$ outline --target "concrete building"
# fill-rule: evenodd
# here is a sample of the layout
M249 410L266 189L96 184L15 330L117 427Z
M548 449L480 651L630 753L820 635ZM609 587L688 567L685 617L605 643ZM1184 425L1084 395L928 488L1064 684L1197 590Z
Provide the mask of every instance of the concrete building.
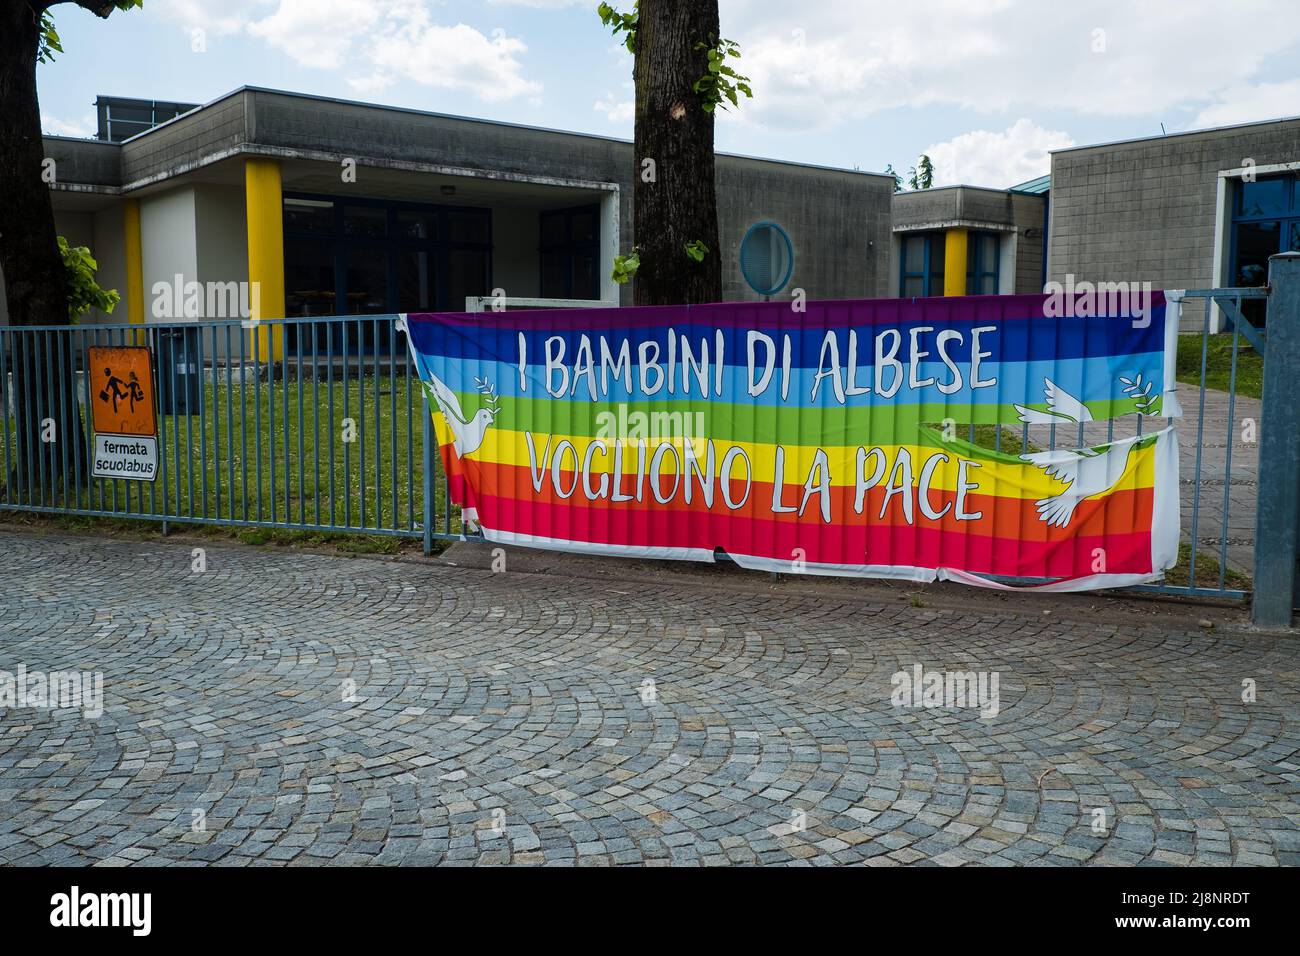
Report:
M905 296L1032 293L1042 291L1047 206L1045 177L1006 190L959 185L894 194L893 205L893 232L891 248L890 295Z
M179 315L174 290L195 281L228 305L230 283L256 285L261 317L383 313L464 308L466 299L502 289L512 297L630 302L630 291L610 279L614 257L631 249L632 144L627 141L267 90L244 88L135 133L128 124L152 122L159 104L100 100L100 117L119 120L94 140L46 137L46 153L55 163L54 201L58 230L75 244L87 245L99 261L101 283L124 295L111 321L140 323L217 315L191 308ZM749 227L766 220L780 224L795 250L790 288L803 288L811 299L883 296L888 292L892 180L883 175L720 154L717 175L725 299L760 299L742 280L738 248ZM164 103L162 116L186 106Z
M1060 150L1052 153L1048 279L1064 282L1068 274L1085 281L1150 281L1156 290L1265 285L1268 256L1300 247L1300 118L1292 118ZM1200 304L1186 303L1183 328L1201 329L1205 317ZM1212 320L1214 331L1224 327L1217 305ZM1258 320L1258 308L1246 312Z
M614 257L631 249L632 143L622 140L244 87L206 105L99 98L100 133L96 140L46 137L47 155L55 162L54 202L59 232L99 259L101 283L123 293L113 321L143 322L241 315L228 307L246 283L258 290L257 315L275 317L456 309L498 288L516 298L630 303L630 289L610 279ZM1269 254L1300 247L1300 119L1281 120L1060 150L1051 156L1051 174L1010 188L956 186L894 194L889 176L720 154L717 173L724 299L758 299L742 273L740 247L747 234L761 239L749 260L781 273L794 255L787 289L801 288L811 298L1033 293L1048 281L1149 282L1157 289L1261 285ZM1201 328L1200 304L1186 304L1185 328ZM183 291L194 282L207 294L196 310Z

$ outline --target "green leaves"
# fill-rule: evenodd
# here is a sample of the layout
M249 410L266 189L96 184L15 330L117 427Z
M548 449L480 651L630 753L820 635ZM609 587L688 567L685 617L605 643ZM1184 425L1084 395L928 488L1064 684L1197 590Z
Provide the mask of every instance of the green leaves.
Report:
M81 315L95 308L110 314L121 299L117 290L103 290L96 280L97 263L87 247L72 247L62 235L57 239L66 274L69 318L74 322Z
M636 32L638 25L639 9L638 11L639 0L633 3L633 13L622 13L606 2L601 2L596 10L603 24L611 27L612 33L616 36L621 32L626 33L625 45L629 52L635 54L636 50Z
M924 189L931 189L933 181L933 167L929 156L924 154L919 157L918 165L909 170L908 186L913 190Z
M640 257L639 250L635 246L628 255L615 256L611 278L619 285L625 284L634 277L640 265Z
M37 63L44 63L54 60L55 54L64 52L60 38L55 28L53 18L48 10L42 13L40 21L40 36L37 55Z
M40 25L40 33L36 58L38 63L52 62L56 55L64 52L60 38L55 27L52 15L48 9L41 13ZM97 8L93 11L102 18L107 18L114 9L124 11L143 7L143 0L106 0L102 8Z
M703 262L704 258L710 252L708 246L701 240L694 240L689 242L684 243L683 248L687 256L694 261L698 263Z
M712 47L702 41L695 44L695 49L707 51L706 73L693 83L692 90L700 97L702 110L711 114L720 106L726 111L728 102L734 107L738 107L740 94L751 99L753 95L748 77L740 74L726 62L728 58L740 58L738 43L720 37Z

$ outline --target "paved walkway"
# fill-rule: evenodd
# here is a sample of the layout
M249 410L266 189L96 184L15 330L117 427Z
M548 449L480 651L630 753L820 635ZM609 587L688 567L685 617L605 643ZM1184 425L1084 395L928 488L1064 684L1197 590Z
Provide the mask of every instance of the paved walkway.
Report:
M205 573L192 572L191 543L122 541L0 529L0 669L102 671L104 715L10 707L0 712L0 863L643 863L1300 864L1300 644L1294 637L1238 636L1135 612L1110 618L1024 600L952 610L793 592L762 579L702 588L691 576L633 584L207 544ZM891 675L917 666L999 673L999 712L989 720L970 708L920 709L891 704ZM1242 703L1242 680L1255 681L1258 701Z

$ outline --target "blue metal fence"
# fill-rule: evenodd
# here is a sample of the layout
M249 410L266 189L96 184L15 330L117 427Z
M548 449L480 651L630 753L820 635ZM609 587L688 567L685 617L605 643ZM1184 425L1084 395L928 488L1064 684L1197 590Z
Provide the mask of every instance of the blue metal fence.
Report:
M317 532L353 532L421 539L427 552L436 539L466 540L466 530L449 496L424 396L392 314L265 321L254 330L237 321L198 321L172 325L96 325L32 328L0 327L0 509ZM1264 288L1186 291L1182 299L1206 304L1200 336L1200 385L1194 401L1184 391L1180 444L1193 469L1183 475L1185 562L1177 581L1140 588L1164 593L1232 598L1245 596L1231 570L1249 576L1250 562L1233 558L1254 550L1232 533L1254 522L1254 514L1233 514L1234 448L1239 352L1264 349L1262 332L1245 320L1243 302L1268 299ZM154 482L90 477L88 440L91 402L88 348L148 343L153 349L159 410L159 473ZM1025 450L1098 444L1144 431L1142 415L1089 424L1059 434L1056 425L997 430L992 442L1000 451L1005 441ZM1231 327L1230 369L1226 392L1208 388L1212 302L1219 304ZM53 438L33 444L52 422ZM1207 441L1222 426L1227 442ZM270 342L279 343L280 354L270 354Z
M1249 592L1234 583L1252 574L1253 543L1249 538L1255 519L1253 507L1248 513L1234 513L1231 494L1236 478L1244 492L1254 488L1254 473L1242 474L1241 461L1234 462L1234 445L1241 444L1242 424L1238 419L1238 375L1243 349L1255 350L1261 363L1264 353L1264 331L1251 323L1245 315L1244 302L1268 305L1268 288L1225 288L1182 291L1180 301L1204 306L1200 333L1188 333L1199 345L1199 383L1189 402L1188 386L1180 386L1180 399L1184 412L1179 435L1183 461L1192 460L1191 476L1180 475L1185 534L1184 563L1178 570L1180 582L1141 586L1133 590L1242 600ZM1209 387L1211 343L1221 336L1230 337L1228 378L1222 390ZM1220 333L1212 332L1216 304L1227 322L1227 329ZM1211 433L1223 441L1209 440ZM1136 426L1142 428L1140 415Z
M424 398L392 315L264 321L255 329L237 321L196 321L173 326L91 325L56 328L0 328L0 484L0 509L319 532L352 532L423 539L462 537L459 517L448 498ZM91 396L88 354L90 347L151 345L158 409L158 474L153 482L91 477L89 436Z

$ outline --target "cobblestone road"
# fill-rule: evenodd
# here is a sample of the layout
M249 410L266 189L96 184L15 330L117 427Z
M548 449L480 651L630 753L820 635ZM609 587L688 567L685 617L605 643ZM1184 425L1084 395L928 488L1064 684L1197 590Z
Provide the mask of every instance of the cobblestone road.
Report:
M1258 864L1300 863L1300 692L1295 638L1243 636L1146 624L938 609L669 583L633 585L207 544L207 572L193 573L189 543L120 541L0 530L0 671L102 671L106 705L98 720L73 711L7 707L0 714L0 862L26 864L631 863ZM891 675L919 663L932 669L999 672L1000 712L991 720L970 709L913 709L891 706ZM1258 702L1242 703L1242 679L1257 682Z

